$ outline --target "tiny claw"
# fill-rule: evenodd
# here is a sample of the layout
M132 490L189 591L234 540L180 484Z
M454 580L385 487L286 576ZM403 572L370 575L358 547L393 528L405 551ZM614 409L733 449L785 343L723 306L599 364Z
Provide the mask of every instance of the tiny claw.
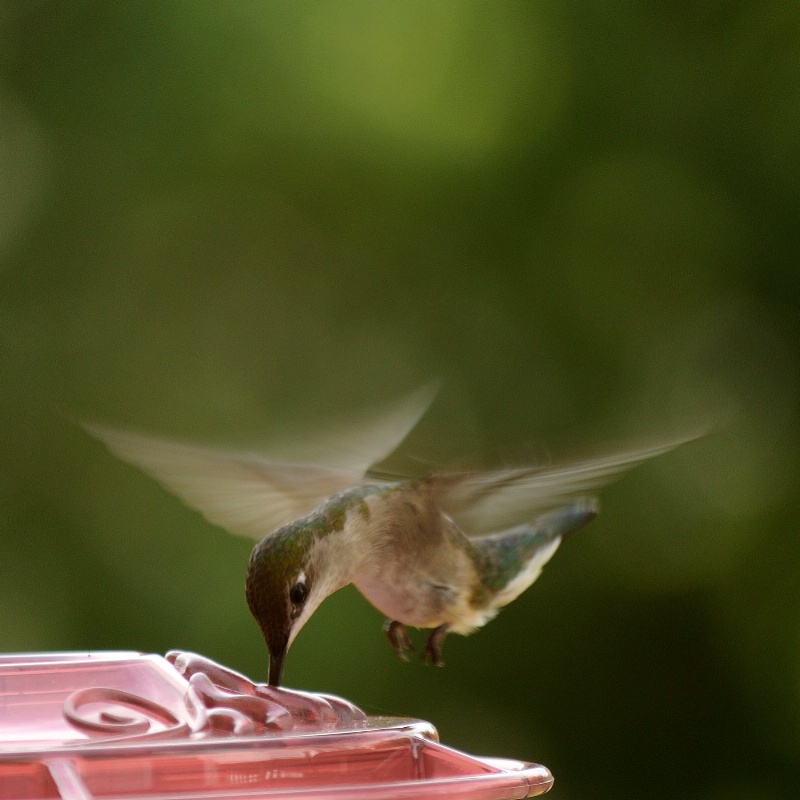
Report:
M409 636L405 625L397 621L388 620L384 623L383 630L398 659L405 662L409 662L409 657L406 651L414 651L414 646Z
M449 624L443 624L433 630L428 637L424 648L421 654L421 658L423 662L438 667L443 667L444 663L441 658L441 651L444 640L449 630Z

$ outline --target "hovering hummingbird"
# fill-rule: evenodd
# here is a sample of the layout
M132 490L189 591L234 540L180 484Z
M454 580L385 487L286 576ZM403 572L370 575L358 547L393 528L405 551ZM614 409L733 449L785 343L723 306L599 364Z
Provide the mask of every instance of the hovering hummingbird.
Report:
M441 648L448 632L467 635L485 624L536 580L564 537L584 526L597 515L597 501L585 495L637 464L672 449L684 440L561 466L529 466L488 471L438 471L421 478L395 480L369 470L388 456L414 427L432 399L432 391L425 388L377 419L378 424L348 432L346 440L335 442L323 466L183 444L84 422L84 427L122 459L143 469L214 523L231 532L258 540L250 558L245 584L247 603L263 634L270 656L269 685L280 686L286 653L299 631L326 597L351 582L387 619L384 630L397 656L404 661L413 647L405 626L432 629L421 653L423 660L441 666Z

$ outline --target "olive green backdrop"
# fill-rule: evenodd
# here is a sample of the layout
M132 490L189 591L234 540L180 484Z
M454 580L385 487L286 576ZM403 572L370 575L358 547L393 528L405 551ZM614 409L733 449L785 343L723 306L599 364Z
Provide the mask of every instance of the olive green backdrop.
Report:
M403 451L415 463L512 463L587 451L712 423L711 435L638 470L604 492L602 517L563 547L536 586L473 638L448 638L443 671L395 661L381 633L381 617L349 587L330 599L301 634L287 659L288 684L342 694L372 712L418 716L436 723L445 741L476 753L541 760L557 775L552 798L688 798L692 800L795 798L800 788L800 551L798 541L800 11L795 3L359 2L6 2L0 12L0 650L190 648L263 680L268 657L242 596L249 542L228 536L104 450L69 420L82 415L175 437L250 446L328 426L441 376L441 396Z

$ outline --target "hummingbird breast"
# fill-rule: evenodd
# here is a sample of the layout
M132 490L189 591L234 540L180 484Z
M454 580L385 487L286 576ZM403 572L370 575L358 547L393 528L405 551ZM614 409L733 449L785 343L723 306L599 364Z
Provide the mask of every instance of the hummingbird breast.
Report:
M389 618L413 627L430 628L448 624L455 633L469 633L493 616L474 608L471 602L474 587L478 578L473 558L469 554L471 543L454 523L424 496L404 486L396 491L377 499L371 506L368 530L364 531L367 553L353 578L353 583L369 602Z

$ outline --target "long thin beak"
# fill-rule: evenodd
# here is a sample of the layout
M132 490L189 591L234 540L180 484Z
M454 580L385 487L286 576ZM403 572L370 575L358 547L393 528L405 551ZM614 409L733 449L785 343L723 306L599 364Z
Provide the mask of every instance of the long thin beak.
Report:
M281 685L282 676L287 648L283 647L279 652L270 652L269 674L268 683L271 686L277 687Z

